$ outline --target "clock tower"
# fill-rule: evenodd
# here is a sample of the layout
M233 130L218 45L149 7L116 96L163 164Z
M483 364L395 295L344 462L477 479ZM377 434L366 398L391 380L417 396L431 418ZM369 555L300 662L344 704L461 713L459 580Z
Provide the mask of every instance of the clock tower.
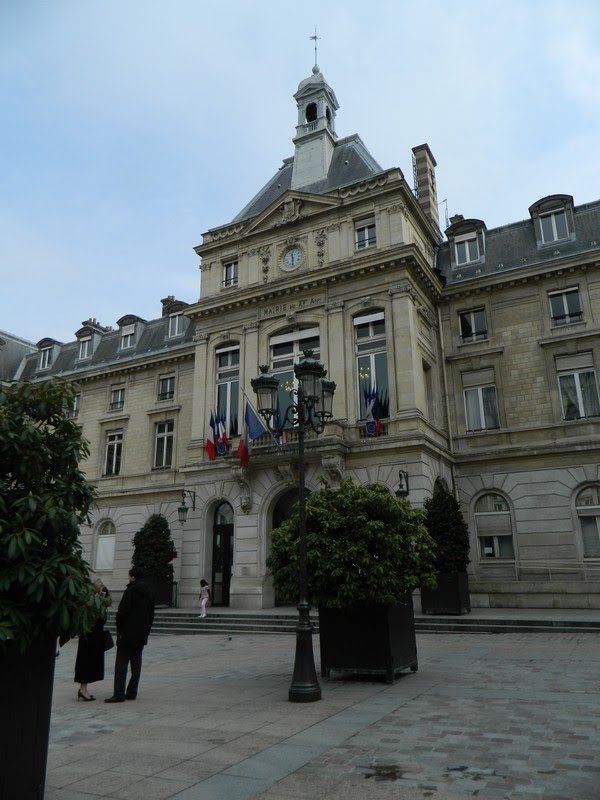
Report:
M316 65L314 65L311 76L301 81L294 96L297 103L298 119L294 141L295 151L291 189L299 189L321 181L327 177L337 138L335 131L335 115L339 106L335 94Z

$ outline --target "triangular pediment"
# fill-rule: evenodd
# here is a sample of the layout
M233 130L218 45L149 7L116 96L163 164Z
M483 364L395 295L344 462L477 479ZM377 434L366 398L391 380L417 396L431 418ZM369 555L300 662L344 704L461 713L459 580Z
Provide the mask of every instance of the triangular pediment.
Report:
M310 217L341 205L341 199L337 197L293 191L287 191L271 204L246 227L244 234L253 233L278 227Z

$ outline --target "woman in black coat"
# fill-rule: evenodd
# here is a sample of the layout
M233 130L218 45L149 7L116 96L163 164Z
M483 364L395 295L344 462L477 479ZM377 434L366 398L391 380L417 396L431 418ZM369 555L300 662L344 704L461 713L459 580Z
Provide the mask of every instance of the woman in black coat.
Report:
M95 700L94 696L89 693L88 684L104 679L104 648L105 644L104 627L106 616L106 611L104 617L97 620L89 634L79 636L78 647L75 666L74 682L80 684L77 695L78 699L89 701ZM107 608L110 603L110 595L108 590L98 578L94 583L96 592L104 599Z

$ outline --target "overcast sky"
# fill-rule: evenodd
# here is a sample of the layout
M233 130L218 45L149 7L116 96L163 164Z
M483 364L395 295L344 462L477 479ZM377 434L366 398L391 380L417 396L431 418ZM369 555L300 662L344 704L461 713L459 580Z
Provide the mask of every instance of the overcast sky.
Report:
M193 250L205 230L229 222L292 153L296 110L293 95L300 80L310 75L314 56L309 36L318 25L319 65L341 104L335 124L339 137L357 133L383 168L400 166L412 186L411 147L427 142L437 160L438 200L447 199L449 213L484 219L489 228L526 218L530 203L552 193L573 194L576 205L600 198L600 6L597 0L374 0L305 0L301 3L261 0L0 0L0 97L4 120L0 128L0 328L34 342L46 336L69 342L83 321L93 316L107 326L128 312L150 320L161 315L160 299L168 295L193 303L199 296L198 259ZM439 222L444 229L445 208L441 205Z

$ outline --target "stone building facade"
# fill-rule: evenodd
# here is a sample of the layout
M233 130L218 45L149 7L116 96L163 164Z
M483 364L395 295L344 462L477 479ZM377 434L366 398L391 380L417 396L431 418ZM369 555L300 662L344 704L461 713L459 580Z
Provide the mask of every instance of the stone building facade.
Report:
M275 598L266 567L272 529L288 514L297 492L295 432L290 429L282 445L265 435L253 443L250 463L243 468L235 456L246 399L261 363L280 378L282 409L293 383L293 365L306 347L315 350L335 384L334 417L321 436L307 439L307 487L314 491L323 478L335 485L344 476L398 490L401 472L408 474L410 501L420 507L438 480L456 489L472 532L471 582L474 605L597 605L595 570L600 561L600 480L598 461L598 393L595 366L600 357L598 307L600 251L600 202L577 207L569 196L557 195L532 204L528 220L488 231L483 221L454 217L444 240L438 224L434 157L426 144L413 148L413 188L399 168L381 169L357 135L338 138L336 131L337 98L317 67L294 94L298 114L293 154L231 223L207 231L195 249L201 260L202 297L191 305L166 297L161 318L147 322L132 314L120 319L114 331L88 319L69 345L43 339L36 354L26 357L17 377L38 380L54 374L76 381L80 392L74 411L92 448L86 472L100 491L92 522L82 535L91 564L113 590L125 584L133 536L152 512L166 514L178 552L175 569L180 605L195 605L200 577L209 579L216 604L252 609L274 606ZM205 447L211 411L221 416L232 448L210 461ZM369 400L375 398L382 435L369 437L365 423ZM183 527L176 521L183 490L190 511Z

